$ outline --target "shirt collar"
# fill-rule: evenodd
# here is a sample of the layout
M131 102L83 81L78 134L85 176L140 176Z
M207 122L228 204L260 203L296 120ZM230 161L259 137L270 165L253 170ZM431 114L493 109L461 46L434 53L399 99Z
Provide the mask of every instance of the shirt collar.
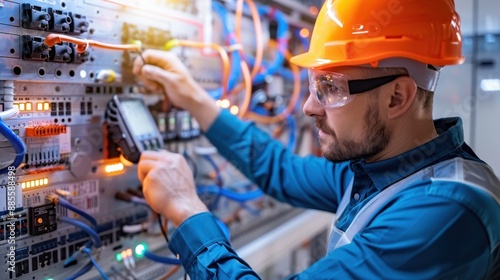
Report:
M461 147L464 141L462 122L461 118L445 118L436 120L435 119L434 124L439 136L431 141L402 154L392 158L376 162L368 163L363 159L351 161L351 168L355 173L361 169L367 173L377 189L383 189L401 179L431 164L455 150Z

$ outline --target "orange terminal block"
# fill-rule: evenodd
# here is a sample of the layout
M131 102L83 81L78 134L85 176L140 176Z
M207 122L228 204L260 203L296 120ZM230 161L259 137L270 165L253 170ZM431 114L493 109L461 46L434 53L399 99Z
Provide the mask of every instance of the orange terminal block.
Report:
M51 124L49 125L39 126L27 127L26 130L26 136L29 137L39 137L50 136L54 136L66 133L67 129L68 128L64 125Z

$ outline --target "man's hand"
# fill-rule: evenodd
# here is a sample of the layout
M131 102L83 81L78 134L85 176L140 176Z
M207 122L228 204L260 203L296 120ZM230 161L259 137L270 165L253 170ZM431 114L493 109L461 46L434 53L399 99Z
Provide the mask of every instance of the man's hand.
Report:
M150 90L164 93L174 106L188 110L198 121L202 130L206 131L219 114L220 108L216 105L214 101L194 79L189 71L175 53L157 50L147 50L142 53L142 57L137 57L134 62L133 72L143 83Z
M163 151L156 152L150 151L146 151L142 153L140 161L138 165L138 178L142 182L144 197L152 209L174 223L177 228L184 220L196 214L209 211L197 195L192 172L186 161L181 155Z

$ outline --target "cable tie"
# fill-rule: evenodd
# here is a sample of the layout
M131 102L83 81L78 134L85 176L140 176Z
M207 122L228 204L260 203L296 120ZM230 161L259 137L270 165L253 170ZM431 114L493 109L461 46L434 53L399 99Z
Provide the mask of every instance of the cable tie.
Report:
M85 47L83 51L84 52L86 52L87 51L89 47L89 43L88 39L84 38L84 39L86 43Z
M227 47L227 51L230 52L243 50L243 45L239 43L238 44L234 44Z

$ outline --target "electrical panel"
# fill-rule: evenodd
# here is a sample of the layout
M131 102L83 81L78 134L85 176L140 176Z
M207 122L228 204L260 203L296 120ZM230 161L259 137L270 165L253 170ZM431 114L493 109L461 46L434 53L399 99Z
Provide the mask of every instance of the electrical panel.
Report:
M132 63L144 49L164 49L165 44L173 39L204 43L213 42L223 44L227 41L221 27L224 22L212 9L212 0L141 1L131 0L0 0L0 109L3 125L7 128L0 137L0 165L3 171L0 177L0 249L6 257L0 264L1 279L64 279L83 271L82 279L101 279L100 273L91 266L87 270L89 259L86 249L92 241L92 236L67 220L90 224L84 217L89 214L95 221L94 230L103 246L91 252L107 276L118 278L154 279L172 271L172 266L147 261L136 248L145 248L162 256L170 256L155 214L145 205L131 201L130 197L141 198L141 189L136 166L124 164L120 157L120 149L112 140L106 128L106 108L114 96L140 98L148 106L167 150L183 154L192 168L197 184L207 187L200 196L213 212L228 225L234 240L248 237L248 233L266 221L278 221L291 212L290 208L264 196L244 202L218 196L216 188L226 188L235 193L256 193L258 188L250 183L237 169L224 160L203 136L196 120L186 111L168 107L161 94L151 95L141 94L143 87L132 74ZM179 56L199 83L208 91L216 90L223 81L219 58L205 48L178 47L171 50ZM289 78L285 83L276 77L275 81L282 83L280 92L253 99L255 110L269 114L282 109L289 102L293 84ZM292 129L284 127L285 120L271 124L258 123L263 129L283 140L294 135L306 121L295 116L298 125ZM267 37L271 37L274 20L264 19ZM253 96L266 89L266 85L254 85ZM290 30L291 42L300 43L295 31ZM21 140L26 150L20 155L19 145L12 142ZM244 26L250 25L249 12L245 11ZM244 41L251 41L254 34L243 33ZM234 3L225 7L233 18ZM250 53L255 56L255 46L249 44ZM14 116L7 113L14 108L19 112ZM265 58L273 58L272 52L268 49ZM128 49L109 47L129 45ZM295 147L300 147L302 142L295 140ZM64 201L79 210L65 206ZM234 102L239 102L244 98L236 97ZM306 24L295 28L311 27ZM17 162L18 168L11 168Z

